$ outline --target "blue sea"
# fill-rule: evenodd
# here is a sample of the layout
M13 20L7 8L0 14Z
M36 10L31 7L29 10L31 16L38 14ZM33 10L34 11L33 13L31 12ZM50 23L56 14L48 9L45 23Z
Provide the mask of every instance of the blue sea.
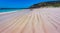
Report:
M17 10L22 10L20 9L2 9L4 10L0 10L0 14L2 12L9 12Z

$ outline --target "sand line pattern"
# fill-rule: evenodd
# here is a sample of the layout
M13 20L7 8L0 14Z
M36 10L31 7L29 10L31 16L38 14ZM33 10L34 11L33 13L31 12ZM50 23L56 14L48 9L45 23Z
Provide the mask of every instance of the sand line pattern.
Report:
M0 33L60 33L60 14L59 16L60 13L59 8L41 8L43 9L38 8L40 9L37 9L29 10L30 9L26 10L28 9L21 11L19 11L11 13L4 14L0 14Z

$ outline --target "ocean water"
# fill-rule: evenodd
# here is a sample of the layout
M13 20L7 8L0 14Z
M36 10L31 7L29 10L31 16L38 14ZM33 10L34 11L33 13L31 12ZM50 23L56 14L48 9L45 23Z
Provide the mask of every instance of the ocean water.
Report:
M2 12L9 12L18 10L22 10L20 9L2 9L4 10L0 10L0 14Z

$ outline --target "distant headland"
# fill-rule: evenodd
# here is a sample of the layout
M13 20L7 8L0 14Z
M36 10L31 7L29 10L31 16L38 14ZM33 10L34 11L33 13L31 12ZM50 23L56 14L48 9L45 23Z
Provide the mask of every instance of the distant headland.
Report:
M49 6L54 7L60 7L60 1L49 1L47 2L43 2L35 4L28 8L34 9L32 8L35 8L46 7L51 7Z

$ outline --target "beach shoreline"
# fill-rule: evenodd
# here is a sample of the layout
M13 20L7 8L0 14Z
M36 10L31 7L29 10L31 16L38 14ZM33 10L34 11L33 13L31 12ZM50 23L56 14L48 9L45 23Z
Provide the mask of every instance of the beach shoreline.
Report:
M43 10L41 9L45 10L44 9L46 10L53 9L51 10L56 9L60 9L60 7L42 7L40 8L32 9L32 11L35 10ZM26 9L22 10L17 10L6 12L0 12L0 14L2 14L13 13L20 11L28 10L29 9ZM31 11L30 8L29 10Z

